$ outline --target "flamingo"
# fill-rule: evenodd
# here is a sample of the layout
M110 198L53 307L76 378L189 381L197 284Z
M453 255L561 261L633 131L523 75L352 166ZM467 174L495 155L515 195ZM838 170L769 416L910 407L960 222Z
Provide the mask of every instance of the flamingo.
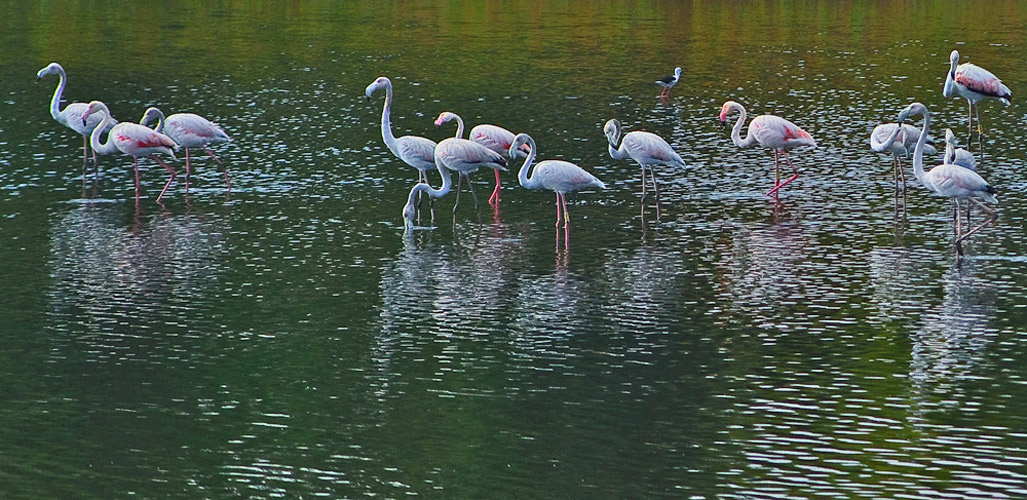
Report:
M101 116L95 116L87 122L83 123L82 116L88 104L79 102L69 104L61 111L60 102L67 83L66 72L60 64L53 62L37 72L37 82L47 75L54 74L59 75L59 82L50 103L50 114L58 122L80 134L83 138L83 170L84 174L88 161L89 152L88 139L90 134L101 121ZM110 116L110 124L101 132L107 132L119 122ZM94 166L98 163L95 150L93 154Z
M679 82L682 71L682 67L676 67L673 75L666 76L654 82L662 87L663 87L658 97L661 98L669 98L671 89Z
M943 91L944 97L950 97L961 96L968 101L969 111L968 142L971 142L975 105L985 99L994 99L1009 107L1011 103L1011 90L991 72L971 63L959 64L960 56L958 50L953 50L950 54L950 69L946 76ZM984 135L980 122L978 109L977 116L979 137Z
M930 114L923 104L915 102L902 111L897 122L902 123L911 115L922 115L924 122L914 152L913 164L915 177L928 189L941 196L952 199L955 203L954 220L957 254L962 256L963 252L961 242L969 236L995 220L997 213L979 200L994 204L998 203L995 189L973 170L950 163L943 163L925 172L923 165L924 146L930 123ZM970 200L977 204L990 215L989 220L961 235L960 227L959 208L960 200Z
M484 167L496 170L497 180L499 170L506 170L506 157L478 143L460 137L463 131L463 122L458 116L458 128L456 136L439 142L435 148L434 158L436 165L441 165L453 171L457 172L460 177L467 179L468 187L473 197L476 211L478 210L478 202L469 175ZM439 117L435 123L439 125L454 118L455 114L444 112ZM460 181L458 177L457 192L453 212L456 213L459 206Z
M610 156L616 159L632 158L642 167L642 217L644 218L645 210L648 198L646 191L646 169L648 167L655 194L657 220L661 215L659 196L659 191L653 165L663 165L673 167L685 167L684 161L671 147L666 141L659 136L650 132L636 131L626 133L621 141L622 127L618 119L609 119L604 126L604 131L609 143L608 149Z
M547 189L553 191L556 195L556 206L557 210L556 225L560 226L562 206L564 227L568 227L569 219L565 197L566 193L593 186L600 188L606 188L605 184L593 175L577 165L569 162L558 160L545 160L538 163L535 167L530 178L528 176L529 169L535 158L537 148L533 139L528 134L522 133L516 136L510 147L509 154L512 158L526 143L530 149L526 159L519 171L518 178L521 186L528 189Z
M893 179L896 185L896 201L898 190L898 183L901 178L902 193L906 193L906 183L900 157L908 155L915 145L920 129L912 125L906 124L900 126L896 123L884 123L875 127L871 133L870 142L871 149L876 152L888 152L892 154ZM928 138L928 143L924 145L928 150L928 154L935 154L936 150Z
M405 231L409 231L414 229L415 207L415 200L419 198L423 192L431 198L439 198L448 194L451 189L452 185L450 170L440 163L436 163L436 167L439 172L442 179L442 185L440 189L434 189L428 183L422 182L417 183L411 190L408 197L408 201L404 207L402 213Z
M489 124L479 124L471 129L469 139L490 149L502 155L508 155L510 145L515 137L514 133L502 127ZM444 123L453 120L457 120L458 128L455 137L461 138L464 125L462 120L457 114L449 112L442 112L435 121L435 126L440 126ZM489 205L498 205L500 196L501 184L498 170L495 170L496 182L494 190L489 199ZM527 153L527 145L516 153L523 158ZM515 158L507 156L508 161ZM458 191L459 189L459 178L458 180Z
M133 157L136 180L136 196L137 204L140 189L139 172L139 158L149 156L159 164L171 174L157 199L159 203L166 191L177 176L176 172L158 157L156 153L163 153L174 157L173 151L179 147L171 138L142 125L129 122L119 123L110 130L106 144L100 144L100 136L103 130L108 126L111 119L108 107L102 101L91 101L81 116L82 123L88 123L88 118L95 114L101 114L102 120L95 127L90 136L90 144L94 151L100 154L109 154L119 151Z
M157 120L156 132L165 134L181 147L185 148L186 166L186 186L188 190L190 175L190 148L201 148L223 168L226 186L230 190L229 174L221 161L208 146L215 143L232 140L222 128L203 117L192 113L178 113L165 117L162 111L155 107L150 107L145 112L140 124L146 125L153 120Z
M434 155L435 142L424 137L408 135L396 138L391 131L390 115L393 98L393 88L390 79L383 76L368 85L364 93L369 99L375 91L385 88L386 96L382 114L382 137L389 150L398 158L418 170L419 174L418 182L427 182L427 172L435 168Z
M740 104L731 100L724 102L719 118L722 123L726 123L727 116L733 111L738 110L740 115L732 130L731 138L734 144L741 148L747 148L757 143L762 147L773 148L775 155L775 168L776 174L775 187L765 195L777 198L779 190L794 180L799 176L798 171L788 156L787 151L799 146L817 146L811 135L793 123L783 118L773 115L760 115L751 120L745 140L741 139L740 131L747 116L746 109ZM780 182L779 154L784 156L792 170L794 174L784 182Z
M943 163L958 165L976 171L976 160L972 153L962 148L956 148L955 143L956 139L954 134L951 129L946 128L946 148Z

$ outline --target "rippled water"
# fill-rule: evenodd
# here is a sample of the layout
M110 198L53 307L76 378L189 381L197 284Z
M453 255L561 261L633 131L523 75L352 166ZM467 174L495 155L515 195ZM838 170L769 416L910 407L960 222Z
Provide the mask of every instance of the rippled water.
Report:
M4 3L0 83L0 273L3 277L0 421L0 497L11 498L437 497L442 498L1017 498L1027 496L1027 297L1022 128L1027 116L1018 110L1027 57L1021 50L1027 10L1020 2L952 3L514 2L471 4L436 2L186 2L175 9L60 3ZM468 203L453 217L451 195L436 202L436 229L404 235L400 211L416 175L384 149L379 130L382 96L364 99L364 87L380 74L392 77L396 92L392 121L396 132L440 140L453 132L431 126L441 110L532 134L543 158L574 160L606 182L609 188L570 194L571 226L564 246L551 193L524 191L507 172L499 211L483 204L480 223ZM940 95L951 48L998 74L1014 91L1013 107L984 103L980 114L989 133L981 173L999 189L1000 219L969 242L966 259L956 261L950 206L911 181L906 214L895 214L888 159L868 150L869 131L916 99L931 108L936 138L948 127L965 134L965 103ZM68 102L103 99L121 120L138 119L147 105L200 113L223 125L235 141L216 147L233 179L228 193L214 163L198 159L188 195L179 179L160 206L153 199L166 178L161 168L144 161L138 208L128 157L105 157L97 177L81 175L81 141L45 112L56 79L33 84L35 72L53 60L69 70ZM773 185L771 154L735 148L715 117L725 99L790 118L815 135L820 147L791 154L802 173L775 204L763 195ZM639 166L609 157L601 127L609 117L665 136L689 165L680 171L659 167L663 221L641 220ZM663 103L653 80L683 65L683 81ZM476 175L479 196L491 189L491 175Z

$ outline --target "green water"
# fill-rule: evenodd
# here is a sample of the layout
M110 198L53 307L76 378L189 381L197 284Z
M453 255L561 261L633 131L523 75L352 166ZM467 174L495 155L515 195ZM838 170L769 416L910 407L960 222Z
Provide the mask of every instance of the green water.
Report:
M508 2L6 2L0 9L0 276L5 284L0 310L0 497L7 498L906 498L1027 497L1027 359L1027 248L1020 104L1027 73L1027 5L1010 2ZM473 177L482 202L480 223L468 203L453 217L452 194L436 202L436 229L404 235L400 213L416 174L384 148L380 134L382 95L364 99L365 87L381 74L393 79L393 130L441 140L454 132L431 124L442 110L533 135L541 157L575 161L609 186L568 195L572 222L563 245L551 193L523 191L508 171L498 211L483 203L493 184L491 171ZM869 131L916 99L931 109L935 138L947 127L965 135L966 103L940 96L951 49L999 75L1013 91L1013 106L981 105L987 136L980 173L999 189L1000 219L973 238L961 263L952 244L951 206L910 180L907 214L895 214L888 158L869 151ZM146 106L201 114L222 125L235 140L214 147L232 175L229 193L214 162L197 160L188 194L180 178L157 204L166 172L144 160L138 207L130 157L109 155L83 179L81 139L46 112L57 78L35 82L35 72L55 60L69 72L65 102L105 101L120 120L138 120ZM820 147L791 153L802 175L772 203L773 159L766 151L736 149L715 117L726 99L793 120L815 136ZM601 126L609 118L662 135L686 161L686 169L658 168L663 221L641 220L639 166L609 157ZM655 79L685 68L670 100L658 101Z

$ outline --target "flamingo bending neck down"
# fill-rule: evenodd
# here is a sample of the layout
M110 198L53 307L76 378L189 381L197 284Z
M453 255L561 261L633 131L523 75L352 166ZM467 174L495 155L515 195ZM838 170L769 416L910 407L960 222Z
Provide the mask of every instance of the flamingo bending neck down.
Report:
M622 126L618 119L609 119L604 126L604 133L608 140L608 151L611 157L618 159L632 158L642 167L642 218L644 219L648 196L646 190L646 169L648 168L653 185L655 196L657 220L661 217L659 190L654 170L652 165L663 165L671 167L685 167L684 161L662 137L649 132L635 131L624 134L622 140Z
M222 162L209 147L211 144L232 140L222 128L203 117L192 113L177 113L166 117L161 110L155 107L150 107L145 112L140 124L145 125L154 120L158 121L154 131L165 134L178 144L185 149L186 167L186 190L188 190L190 179L190 148L201 148L223 168L226 188L230 189L230 183L227 169Z
M787 151L799 146L817 146L811 135L793 123L783 118L773 115L761 115L754 118L750 123L746 138L742 139L740 135L740 131L746 119L747 115L745 108L739 103L729 100L724 103L719 118L722 123L726 123L727 117L732 111L739 111L740 115L733 128L731 136L733 143L740 148L748 148L758 143L762 147L774 149L776 170L775 187L765 194L777 198L779 190L796 179L799 175L798 171L788 156ZM783 156L793 171L793 175L782 183L780 179L779 154Z
M92 117L83 124L82 115L88 104L78 102L69 104L61 111L60 104L67 81L66 72L60 64L53 62L37 72L37 82L47 75L54 74L59 75L59 82L50 103L50 114L58 122L80 134L83 138L83 174L87 166L89 154L89 148L88 141L90 134L101 121L101 117L97 115ZM108 132L118 121L110 117L109 124L100 132ZM94 167L98 162L95 150L92 155L94 162Z
M108 154L120 151L133 157L136 183L136 202L138 202L140 188L139 173L139 158L149 156L169 172L170 176L157 198L158 203L178 174L158 157L157 153L167 154L174 158L174 151L178 146L171 138L142 125L129 122L119 123L111 129L106 143L100 143L100 135L111 119L109 110L103 102L97 101L91 101L81 116L82 123L87 123L88 118L95 114L101 114L102 120L95 127L90 136L90 144L94 151L100 154Z
M997 204L996 191L991 185L973 170L953 164L945 163L937 166L926 172L923 167L924 145L930 125L930 114L924 105L918 102L910 105L899 114L898 121L901 125L910 115L922 115L924 122L914 151L913 166L915 176L924 186L938 195L952 199L955 203L954 218L954 228L956 236L956 246L958 255L962 256L963 252L961 243L969 236L995 220L997 216L995 211L977 199L990 203ZM960 228L959 205L961 200L973 201L989 214L990 218L979 226L961 234Z
M991 72L972 63L959 64L960 56L958 50L953 50L950 54L950 69L946 76L943 88L943 97L950 97L960 96L967 100L969 109L968 114L968 144L972 142L973 121L977 104L984 99L994 99L1009 107L1011 103L1011 90ZM976 113L977 117L979 137L984 135L980 122L979 108Z
M870 142L871 149L876 152L887 152L892 154L893 180L895 187L895 193L896 205L898 201L899 185L901 179L901 191L904 198L906 191L906 182L900 156L908 156L914 147L921 129L909 124L885 123L875 127L871 133ZM925 146L928 150L928 154L936 153L934 146L928 142Z
M509 149L515 137L514 133L502 127L490 124L479 124L469 130L469 139L507 157L508 160L514 160L509 156ZM457 114L443 111L435 121L436 127L451 120L458 120L458 129L455 137L462 137L463 121ZM495 171L496 181L494 190L488 201L490 205L498 205L500 199L501 183L498 169ZM517 155L523 157L527 154L527 145L517 151ZM458 189L460 183L458 178Z
M553 191L556 195L556 206L557 210L556 225L559 226L561 219L561 206L564 226L568 227L569 219L565 197L566 193L590 187L606 188L605 184L597 178L577 165L569 162L558 160L546 160L539 162L534 168L530 178L528 172L536 156L537 148L533 139L524 132L516 136L510 147L509 156L514 156L523 145L527 144L530 150L524 163L519 171L518 178L521 186L528 189L547 189Z
M464 126L463 121L456 114L443 111L435 122L438 127L449 120L457 119L458 127L455 137L445 139L437 144L435 150L435 162L458 173L457 192L453 210L455 214L459 207L459 202L461 178L465 178L473 199L476 212L478 211L478 201L471 182L469 176L480 168L491 168L497 171L496 175L498 180L498 170L506 170L506 159L503 155L475 142L461 138Z
M450 171L445 167L438 163L437 168L442 179L442 185L440 189L434 189L429 184L422 182L415 185L411 190L408 197L408 201L404 207L402 213L404 223L405 231L413 230L415 227L414 223L415 215L415 200L420 197L421 193L425 193L431 198L439 198L448 194L452 186Z

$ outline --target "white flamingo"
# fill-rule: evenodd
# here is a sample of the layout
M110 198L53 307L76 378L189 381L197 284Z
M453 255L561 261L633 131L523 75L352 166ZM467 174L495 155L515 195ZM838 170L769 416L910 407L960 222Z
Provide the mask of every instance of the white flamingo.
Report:
M977 162L973 154L965 149L955 147L956 141L955 136L951 129L946 128L946 146L943 163L958 165L976 171Z
M766 196L773 196L777 199L779 190L796 179L799 175L798 171L788 156L787 151L799 146L807 146L816 147L816 143L811 135L793 123L783 118L773 115L761 115L756 117L750 122L746 138L742 139L740 135L740 131L747 117L746 110L741 104L728 100L723 105L719 118L722 123L726 123L727 117L732 111L739 111L740 115L732 130L731 138L734 144L741 148L748 148L758 143L760 146L773 149L775 156L775 187L768 192ZM780 182L779 154L783 156L793 171L793 175L784 182Z
M437 164L437 169L442 179L442 185L440 189L435 189L425 182L419 182L410 191L407 202L402 211L404 222L405 231L409 231L415 228L414 222L416 213L415 206L415 200L419 198L423 192L433 199L447 195L451 189L452 185L451 175L449 169L440 164Z
M525 143L529 146L530 150L524 163L519 171L518 178L521 186L528 189L547 189L553 191L556 195L557 214L556 225L560 224L562 206L563 221L565 228L569 222L569 216L566 205L565 195L569 192L590 187L606 188L605 184L597 178L576 164L560 160L546 160L539 162L534 168L530 178L528 172L535 158L537 148L533 139L524 132L516 136L510 147L509 154L512 158Z
M515 159L508 156L510 145L515 137L514 133L502 127L490 124L478 124L469 131L469 139L505 156L510 160ZM462 119L457 114L443 111L435 121L436 126L454 119L458 121L458 129L455 137L461 137L464 126ZM489 199L490 205L498 205L500 197L501 184L498 170L495 170L496 182L494 190ZM527 145L516 153L523 158L527 153Z
M201 148L222 167L227 187L230 191L230 184L228 172L221 161L208 146L212 144L232 140L221 127L198 115L190 113L178 113L165 117L162 111L155 107L150 107L145 112L140 124L145 125L154 120L158 121L154 131L165 134L185 149L186 181L187 190L190 179L190 148Z
M80 134L83 138L83 169L85 170L88 161L89 153L88 139L90 134L101 121L100 115L96 115L83 124L82 116L88 104L78 102L69 104L61 111L60 104L67 81L66 72L60 64L53 62L37 72L37 82L47 75L54 74L59 75L59 82L50 103L50 114L58 122ZM110 116L109 125L102 132L106 132L119 122ZM97 163L97 157L94 151L93 156L95 166Z
M958 165L946 163L937 166L926 172L923 167L924 145L930 124L930 114L924 105L918 102L910 105L899 114L898 122L903 123L910 115L921 115L925 119L915 148L913 162L914 174L923 185L936 194L953 200L955 204L954 219L957 252L960 256L963 254L961 242L969 236L994 221L997 215L995 211L980 201L997 204L996 191L991 185L973 170ZM961 200L973 201L989 214L990 218L979 226L961 234L960 228L959 207Z
M469 175L481 168L491 168L497 171L497 179L499 170L506 170L506 160L505 156L473 141L461 138L463 130L463 121L453 113L443 112L435 123L439 125L454 118L458 119L458 128L456 136L439 142L435 148L434 158L436 165L440 164L459 175L457 186L456 198L453 210L455 214L459 207L460 185L460 178L465 178L473 198L476 212L478 208L478 202Z
M661 215L658 185L652 165L663 165L673 167L685 167L684 161L663 138L650 132L634 131L623 135L621 140L622 128L621 123L616 119L609 119L604 126L604 131L609 143L608 149L610 156L616 159L625 159L630 158L636 161L642 167L642 217L644 218L648 197L646 190L646 169L648 168L653 185L655 196L657 220Z
M946 76L943 91L944 97L963 97L968 101L969 111L969 118L968 131L971 136L976 104L985 99L995 99L1006 106L1010 106L1011 90L1005 85L994 74L987 70L971 63L959 64L960 54L956 49L950 53L950 69ZM978 131L980 136L984 136L979 117L979 110L977 110Z
M669 98L671 90L679 81L681 76L682 71L682 67L676 67L673 75L666 76L654 82L662 87L663 87L658 97L661 98Z
M92 101L83 112L80 119L84 123L88 123L88 118L93 115L98 114L102 117L101 121L95 126L90 136L90 144L94 151L100 154L107 154L114 153L119 151L133 157L136 182L136 196L137 204L140 189L139 172L139 158L149 156L170 173L170 177L157 198L158 203L178 174L158 157L157 152L175 157L173 152L178 146L171 138L142 125L136 123L126 122L120 123L111 128L106 143L100 144L100 136L111 120L109 109L102 101Z
M875 126L870 137L870 145L872 150L876 152L887 152L892 154L893 179L896 191L896 201L899 188L899 183L901 178L901 190L904 196L906 189L906 182L901 162L901 157L910 155L914 147L920 132L919 128L909 124L886 123ZM925 146L930 154L936 154L936 149L928 142Z

